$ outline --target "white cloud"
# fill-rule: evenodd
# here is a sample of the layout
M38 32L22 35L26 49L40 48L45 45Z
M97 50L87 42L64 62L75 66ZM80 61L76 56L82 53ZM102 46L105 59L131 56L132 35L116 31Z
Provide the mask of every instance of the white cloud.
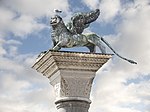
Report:
M48 14L48 15L53 13L53 10L59 8L59 9L64 11L64 12L68 10L68 1L66 0L59 0L55 1L51 0L41 0L43 1L39 0L16 0L10 1L8 2L7 0L3 0L3 3L7 6L11 8L9 9L15 10L17 12L22 13L20 14L30 15L35 17L44 16Z
M0 45L0 56L6 54L6 50Z
M92 9L100 8L99 7L99 0L82 0L84 4L85 2L86 4L86 5Z
M0 56L1 56L5 54L6 54L6 51L3 47L4 42L5 44L5 40L1 38L0 39Z
M90 111L93 112L99 112L98 109L102 111L109 112L144 112L149 111L150 99L150 87L149 83L150 79L150 70L149 68L150 64L148 60L150 60L150 49L149 51L150 45L150 37L149 39L150 31L149 33L150 26L149 22L150 18L149 11L150 13L150 8L146 1L135 1L135 5L131 7L126 7L121 14L122 18L122 20L118 26L117 28L117 32L118 32L117 36L113 35L114 37L113 44L112 44L115 49L121 54L126 57L131 58L137 61L139 63L136 65L130 65L130 64L126 62L121 60L116 60L115 64L111 63L108 63L107 70L108 71L104 71L98 72L97 77L95 81L96 85L94 86L94 90L92 94L93 103L92 103ZM143 77L148 77L146 78Z
M45 27L45 25L37 23L34 19L35 18L33 18L30 16L22 15L24 16L22 16L17 19L13 20L11 24L10 23L10 28L11 32L13 32L15 36L19 36L22 37L28 34L30 34L34 32L34 33L39 31Z
M142 5L141 3L141 6L131 8L125 11L125 12L123 15L124 20L123 21L118 27L118 32L120 32L120 39L118 39L119 43L122 47L121 49L124 53L128 53L128 57L129 56L136 59L137 60L139 64L138 65L138 70L141 72L150 72L149 67L150 65L148 61L146 61L150 59L149 54L150 56L150 49L149 51L150 45L150 41L149 37L150 33L149 31L150 27L150 23L148 22L150 18L150 16L148 13L150 12L150 8L149 5Z
M16 73L20 73L21 71L22 69L23 71L23 67L19 65L19 64L14 61L7 58L1 57L0 58L0 69L6 71L4 70L9 71L11 71ZM15 69L14 70L14 68L15 68Z
M17 55L18 51L18 45L21 45L22 43L20 41L12 39L8 40L0 39L0 56L5 56L3 55L7 56L5 55L9 56L13 56Z
M10 22L13 17L15 17L15 15L12 11L8 10L5 8L0 7L0 17L1 15L0 22L0 34L1 38L5 37L8 32Z
M44 28L44 25L36 22L35 20L36 19L30 16L24 15L18 17L14 17L18 15L17 14L10 10L2 7L1 9L0 7L0 17L1 15L0 22L0 32L2 35L1 34L2 38L3 38L9 35L8 34L8 33L12 33L16 36L24 37L25 36L28 34L33 33L33 31L39 31Z
M54 102L53 102L55 97L54 94L54 90L53 92L52 86L50 86L48 79L47 79L40 74L39 74L35 71L32 69L28 67L30 66L25 64L31 63L31 56L32 58L32 63L35 59L33 55L19 56L16 55L16 59L11 58L11 60L7 58L0 58L0 89L0 111L5 112L34 112L32 111L40 112L44 110L45 112L49 112L49 110L53 111L56 110L55 107ZM22 61L26 61L26 63L25 63Z
M21 45L22 43L20 41L11 39L7 41L6 40L6 44L11 45Z
M120 0L100 0L102 1L96 0L83 0L84 3L88 5L86 6L88 6L93 9L99 8L101 10L100 21L108 22L112 22L114 18L114 16L115 18L117 14L118 15L121 9L121 5Z
M55 1L49 0L20 0L11 0L9 1L5 0L1 0L0 3L0 17L1 15L0 22L0 36L5 37L9 32L14 34L15 36L24 37L28 34L34 33L39 31L46 27L47 25L37 22L37 19L39 19L43 17L52 15L53 13L53 9L56 8L54 9L58 8L64 12L66 12L68 9L68 1L66 0L59 0ZM62 3L64 4L61 4Z
M102 0L100 3L99 9L100 7L101 11L101 19L104 21L108 22L112 22L112 21L117 14L118 14L121 9L121 7L120 0Z

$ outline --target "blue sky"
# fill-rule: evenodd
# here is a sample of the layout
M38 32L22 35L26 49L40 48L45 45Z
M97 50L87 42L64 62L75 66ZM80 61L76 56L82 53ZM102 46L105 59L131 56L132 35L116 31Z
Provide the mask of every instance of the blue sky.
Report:
M68 22L73 13L81 11L86 12L98 8L102 11L97 21L91 24L89 28L86 29L84 33L90 32L94 32L104 37L120 55L133 59L139 63L136 65L132 65L122 60L115 56L97 72L96 78L95 78L91 94L92 103L89 112L149 112L150 110L150 53L150 21L150 0L56 0L8 0L1 0L0 3L0 73L0 111L3 112L56 112L54 103L55 99L55 94L53 88L49 83L48 79L44 77L31 68L35 61L38 54L42 51L49 50L52 46L50 35L50 29L49 23L50 17L54 14L52 9L59 9L63 11L61 15L66 23ZM85 48L74 48L70 49L62 49L62 50L85 51L89 51ZM107 53L112 53L108 48Z

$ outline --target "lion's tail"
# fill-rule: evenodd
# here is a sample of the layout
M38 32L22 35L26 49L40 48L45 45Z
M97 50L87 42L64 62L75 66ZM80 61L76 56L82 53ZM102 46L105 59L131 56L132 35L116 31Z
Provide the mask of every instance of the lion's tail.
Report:
M131 63L132 64L136 64L138 63L134 61L121 56L121 55L118 54L110 45L102 36L101 39L115 54L122 59L127 61Z

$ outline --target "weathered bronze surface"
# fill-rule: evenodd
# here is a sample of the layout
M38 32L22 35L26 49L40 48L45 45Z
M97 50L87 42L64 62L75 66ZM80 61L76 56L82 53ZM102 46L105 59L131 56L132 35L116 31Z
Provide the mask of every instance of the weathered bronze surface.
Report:
M54 46L53 46L52 50L58 51L59 50L62 48L80 47L83 46L87 47L90 51L91 52L95 53L96 51L96 45L100 49L103 54L106 54L105 46L102 44L104 43L119 57L133 64L138 64L132 60L130 60L119 55L110 45L103 37L101 37L94 33L88 34L83 34L84 29L86 28L93 22L97 19L100 14L99 8L95 10L90 12L83 13L83 12L76 13L72 18L71 16L71 20L66 26L65 24L63 21L63 20L58 14L51 18L50 23L50 24L52 28L51 36L53 43Z

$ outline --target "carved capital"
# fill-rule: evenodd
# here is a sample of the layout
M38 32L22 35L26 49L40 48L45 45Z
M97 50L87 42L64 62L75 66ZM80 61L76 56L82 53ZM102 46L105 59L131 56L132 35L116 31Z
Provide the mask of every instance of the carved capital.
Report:
M41 73L45 76L50 80L50 83L54 88L56 95L56 102L64 102L69 101L74 102L71 104L76 104L75 101L81 101L90 103L91 102L89 98L90 97L90 93L93 80L98 69L108 61L111 57L111 55L107 54L100 54L73 52L65 52L61 51L57 52L53 51L48 51L48 52L38 59L38 60L33 66L34 69ZM62 103L67 105L69 104L67 103Z

